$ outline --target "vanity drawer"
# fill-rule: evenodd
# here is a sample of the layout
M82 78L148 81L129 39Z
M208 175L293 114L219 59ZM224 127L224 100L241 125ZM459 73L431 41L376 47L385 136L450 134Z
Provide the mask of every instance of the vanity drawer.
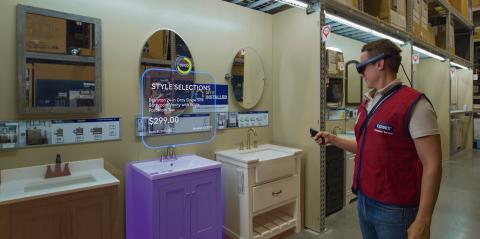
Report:
M293 176L291 177L273 182L259 186L253 187L253 212L255 212L285 201L296 197L298 188L296 186L297 180L297 176Z
M265 182L272 181L276 179L296 174L296 161L295 157L291 156L272 160L267 160L261 161L257 164L255 172L255 183L258 184Z

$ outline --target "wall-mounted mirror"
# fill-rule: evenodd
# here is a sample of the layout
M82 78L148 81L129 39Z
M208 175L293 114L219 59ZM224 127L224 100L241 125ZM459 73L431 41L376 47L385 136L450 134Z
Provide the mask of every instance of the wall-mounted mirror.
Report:
M357 106L361 104L363 97L363 80L356 70L356 65L360 62L353 60L346 63L345 82L345 106Z
M253 48L244 48L239 50L234 59L232 65L230 82L233 90L235 100L243 109L251 109L259 102L263 93L265 81L265 75L261 59L258 53Z
M177 115L183 113L187 107L175 104L171 106L165 103L172 99L181 98L186 99L190 97L183 95L185 91L170 89L151 89L150 85L157 83L194 82L194 74L178 74L176 70L177 63L186 57L191 62L189 71L194 71L195 68L191 52L183 39L176 33L170 30L158 30L148 38L143 47L141 55L140 70L140 77L149 68L171 69L176 71L149 71L146 76L145 79L144 99L156 99L159 107L169 107L169 110L161 110L162 114L166 112L172 115ZM145 104L152 103L146 101Z
M18 110L19 114L72 113L97 113L101 111L101 54L100 23L99 19L21 5L17 5L17 37L19 44L17 48L18 90Z

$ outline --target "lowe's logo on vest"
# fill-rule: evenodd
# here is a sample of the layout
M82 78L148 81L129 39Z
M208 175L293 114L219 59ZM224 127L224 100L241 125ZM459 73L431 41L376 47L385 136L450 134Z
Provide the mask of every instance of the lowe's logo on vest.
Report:
M391 126L382 122L380 122L376 124L375 129L374 131L380 133L388 134L389 135L393 135L394 128Z

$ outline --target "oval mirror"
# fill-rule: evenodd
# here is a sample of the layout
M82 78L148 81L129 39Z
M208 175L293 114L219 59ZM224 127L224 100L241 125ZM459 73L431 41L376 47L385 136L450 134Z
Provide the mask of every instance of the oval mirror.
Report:
M185 58L189 59L191 68L187 70L193 72L195 68L194 65L192 55L185 41L177 34L170 30L159 30L152 35L151 35L145 43L142 50L140 66L140 78L146 70L151 68L170 69L176 70L178 61ZM195 82L194 74L179 74L174 71L149 71L145 77L146 81L144 92L145 92L144 99L147 100L143 103L147 105L150 103L147 99L156 99L157 105L168 108L168 110L162 110L162 112L167 112L173 116L181 114L185 111L185 106L181 106L177 105L171 106L168 105L169 100L181 97L186 99L190 96L184 96L185 92L168 89L159 89L153 90L149 87L153 83L172 83L177 81L188 82Z
M251 48L242 48L236 55L233 62L231 72L231 84L236 102L244 109L251 109L259 102L263 93L265 76L261 59L257 52Z

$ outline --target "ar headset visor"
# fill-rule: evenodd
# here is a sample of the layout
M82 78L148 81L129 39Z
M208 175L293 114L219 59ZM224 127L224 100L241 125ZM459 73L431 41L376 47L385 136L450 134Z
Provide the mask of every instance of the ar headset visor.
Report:
M358 73L361 74L365 71L366 66L369 64L374 63L382 59L384 59L390 56L392 56L392 54L390 54L382 53L382 54L375 56L362 62L357 64L356 67Z

